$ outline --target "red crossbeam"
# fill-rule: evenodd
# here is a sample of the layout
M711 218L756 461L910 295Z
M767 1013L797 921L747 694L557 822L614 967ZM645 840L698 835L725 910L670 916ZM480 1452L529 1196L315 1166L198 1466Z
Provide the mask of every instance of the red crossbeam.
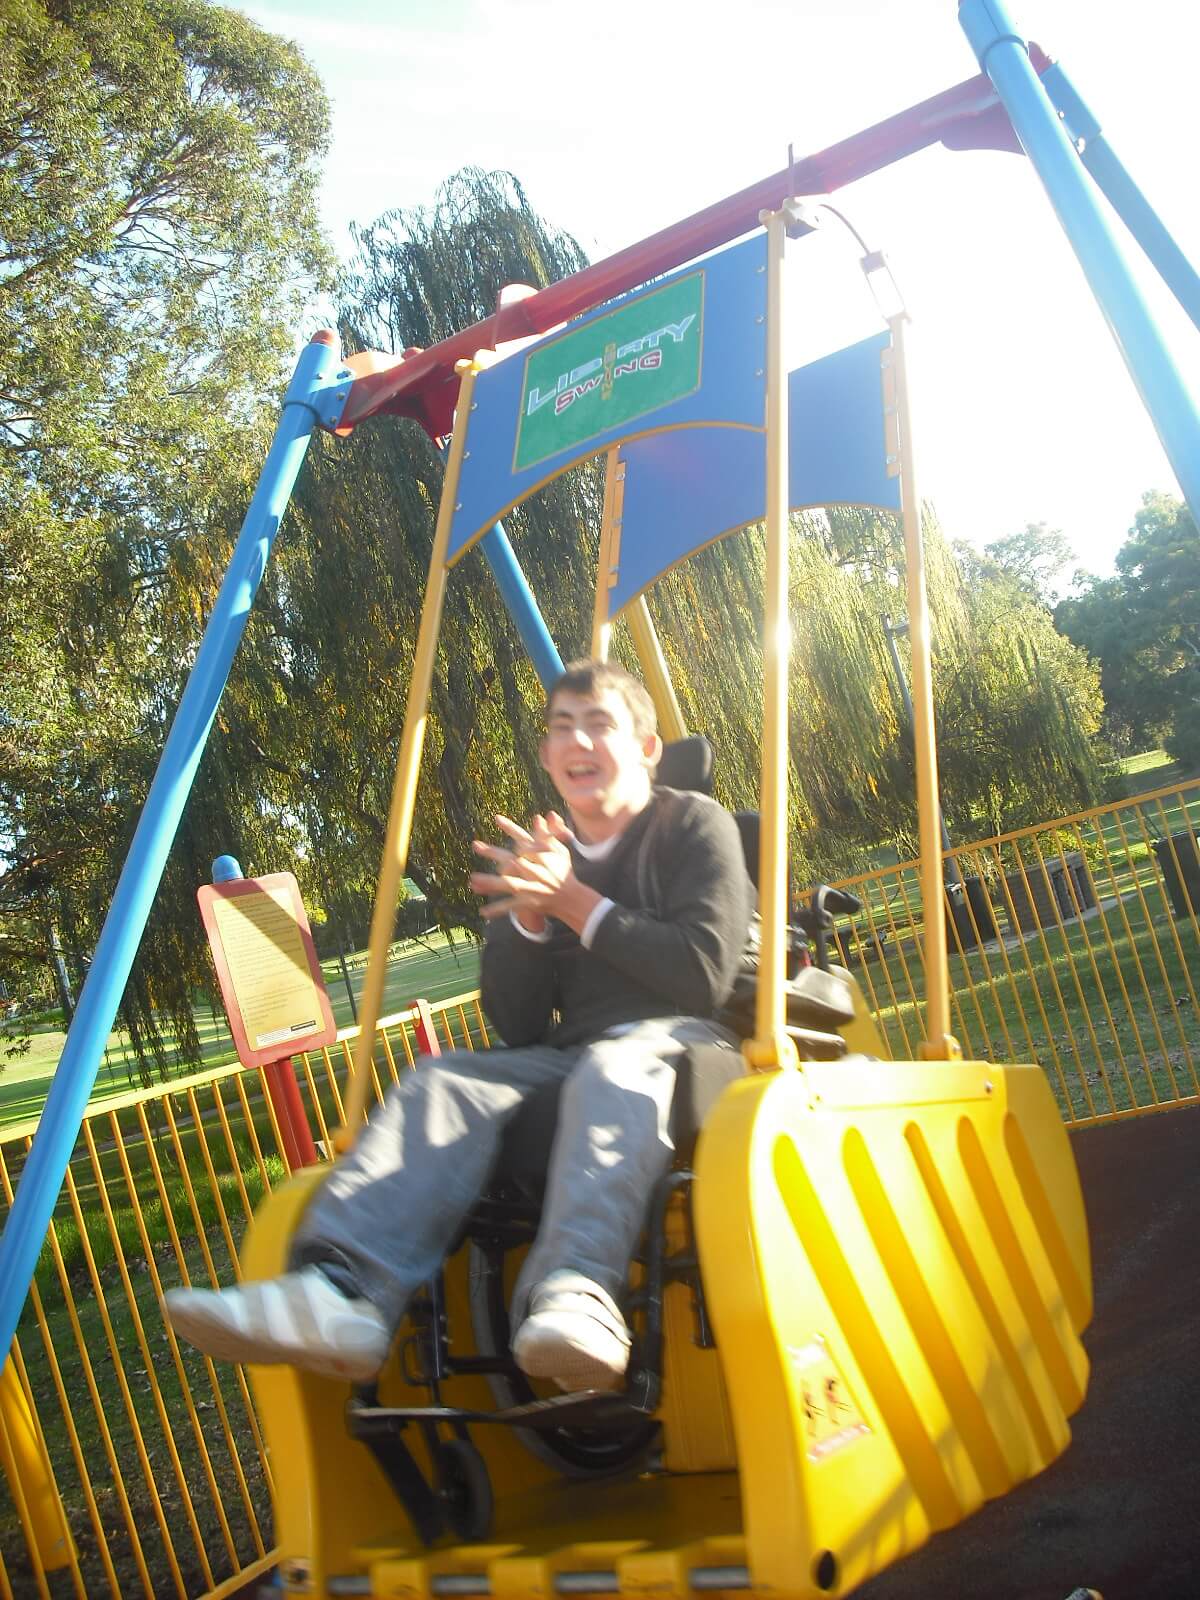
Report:
M987 77L979 75L797 162L638 243L514 303L435 346L394 359L376 354L349 358L354 380L337 433L346 434L367 417L384 412L416 418L435 439L450 432L458 386L454 363L503 342L542 333L652 278L758 227L760 211L777 208L787 197L826 194L938 142L954 149L982 148L1020 151L1012 129ZM1050 63L1035 45L1030 52L1039 73Z

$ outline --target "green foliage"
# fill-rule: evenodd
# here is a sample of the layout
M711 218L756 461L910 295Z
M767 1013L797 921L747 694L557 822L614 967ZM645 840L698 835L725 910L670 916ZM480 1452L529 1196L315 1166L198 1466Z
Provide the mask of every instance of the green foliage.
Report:
M1057 576L1075 559L1074 552L1063 534L1044 523L1031 524L1021 532L1003 537L984 546L986 557L994 564L997 574L1009 578L1026 597L1050 609L1058 597Z
M1107 711L1107 728L1117 749L1124 753L1163 742L1174 758L1191 765L1200 762L1200 717L1196 709L1200 685L1200 541L1188 510L1181 502L1163 494L1147 494L1116 560L1117 574L1108 580L1085 575L1076 594L1060 603L1055 613L1057 627L1099 660Z
M867 869L878 845L890 841L903 857L916 853L915 774L907 718L888 648L883 619L900 620L906 612L901 534L895 518L848 507L792 519L790 801L795 880ZM925 518L927 579L934 630L934 686L944 807L955 838L996 832L1087 806L1098 797L1100 774L1091 743L1101 712L1096 669L1055 631L1045 606L996 563L964 548L951 551L928 507ZM688 724L708 733L719 751L717 792L732 807L757 805L761 681L762 537L753 528L711 547L662 581L652 602ZM902 668L909 673L909 647L901 642Z
M1046 607L1002 576L997 580L961 547L968 627L964 648L955 659L940 663L939 726L943 797L948 816L977 819L991 835L1086 807L1099 801L1101 789L1100 763L1094 744L1103 709L1097 670L1084 653L1056 631Z
M264 446L261 400L279 384L293 323L331 265L316 222L315 183L328 132L321 87L296 51L236 14L196 0L81 1L68 6L0 0L0 696L0 973L21 985L44 957L51 924L58 924L77 979L107 902ZM239 807L260 805L218 753L206 765L197 811L173 856L167 885L125 1000L124 1017L148 1063L163 1058L155 1011L173 1012L186 1038L191 1015L186 992L203 967L190 918L206 812L231 837Z

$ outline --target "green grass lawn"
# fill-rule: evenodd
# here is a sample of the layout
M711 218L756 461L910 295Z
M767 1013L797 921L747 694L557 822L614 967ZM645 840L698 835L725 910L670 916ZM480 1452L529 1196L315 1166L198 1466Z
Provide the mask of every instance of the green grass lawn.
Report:
M1184 769L1182 765L1172 760L1165 750L1158 749L1127 758L1120 762L1121 771L1127 782L1127 793L1132 797L1143 791L1186 781L1197 774L1193 771Z
M117 1580L131 1593L143 1589L143 1562L151 1593L174 1593L171 1560L177 1560L188 1593L209 1587L269 1542L269 1507L253 1412L240 1375L171 1344L156 1306L159 1290L183 1279L228 1281L245 1225L266 1188L283 1175L258 1074L230 1075L105 1113L102 1100L128 1088L125 1044L115 1034L97 1084L100 1114L89 1118L92 1145L81 1135L55 1215L56 1251L45 1249L35 1278L46 1334L31 1300L21 1321L20 1344L82 1561L86 1593L104 1592L109 1582L94 1523L106 1530ZM1003 941L951 956L952 1023L968 1052L986 1060L1041 1060L1065 1114L1079 1118L1197 1093L1200 1037L1200 927L1169 904L1159 864L1147 841L1200 823L1200 793L1124 807L1042 845L1045 858L1083 847L1101 909L1015 937L998 887L992 894ZM912 1055L921 1035L920 899L913 870L893 867L861 889L869 908L859 923L888 935L876 958L854 967L897 1057ZM436 935L427 947L408 945L389 964L383 1011L398 1012L419 995L436 1001L477 987L478 951L472 944L453 951ZM37 1112L61 1050L63 1033L47 1028L37 1035L32 1054L0 1077L0 1119L12 1124ZM34 1592L17 1555L24 1542L10 1502L0 1503L0 1535L14 1593ZM1158 751L1127 764L1130 783L1142 794L1181 780ZM208 1066L233 1058L224 1023L205 1012L198 1017ZM335 960L324 970L340 1025L352 1020L340 967ZM334 1080L315 1056L313 1082L327 1123L334 1118ZM10 1135L0 1154L7 1182L18 1177L25 1141ZM366 964L356 956L349 975L357 998ZM95 1521L81 1483L85 1474L95 1485ZM1022 843L1024 865L1036 870L1037 851ZM336 1055L332 1075L342 1084L345 1062ZM139 1466L139 1439L150 1465L149 1479Z
M458 931L451 946L442 932L433 932L423 944L412 942L396 947L389 963L383 1003L384 1016L402 1010L416 998L438 1001L478 987L478 948L466 933ZM61 1054L66 1033L52 1025L39 1025L28 1053L8 1063L0 1075L0 1129L37 1118ZM125 1093L136 1084L134 1056L124 1031L115 1030L110 1036L97 1076L92 1103ZM196 1010L195 1019L202 1046L203 1067L215 1067L236 1059L233 1042L220 1006L214 1012L207 1007ZM340 963L333 958L322 965L336 1024L343 1029L355 1020ZM350 987L357 1007L366 973L366 952L358 952L347 960Z

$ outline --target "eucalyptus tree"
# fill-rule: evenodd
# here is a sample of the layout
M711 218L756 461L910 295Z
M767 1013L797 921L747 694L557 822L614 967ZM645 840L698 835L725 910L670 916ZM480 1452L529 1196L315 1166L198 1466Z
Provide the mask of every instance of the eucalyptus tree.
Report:
M1110 731L1121 749L1132 752L1162 740L1172 755L1192 768L1200 764L1200 541L1192 516L1182 501L1161 493L1147 493L1115 561L1116 573L1107 579L1081 573L1074 593L1058 605L1055 615L1059 627L1098 660L1108 703Z
M28 930L57 924L82 963L92 944L264 445L263 396L277 392L302 306L332 270L315 215L315 186L327 136L327 107L317 79L296 50L235 13L195 0L0 1L0 770L0 964L13 977L35 954ZM176 853L123 1012L147 1060L161 1055L160 1012L195 1046L188 987L205 972L192 931L196 818L220 812L228 835L238 813L263 820L270 812L216 751Z

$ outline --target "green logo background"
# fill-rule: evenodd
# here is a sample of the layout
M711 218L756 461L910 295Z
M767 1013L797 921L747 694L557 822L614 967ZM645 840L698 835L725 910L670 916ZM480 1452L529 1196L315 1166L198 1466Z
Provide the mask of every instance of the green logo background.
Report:
M530 353L526 361L512 471L518 472L614 427L637 418L696 391L700 385L703 336L704 272L700 270L612 311ZM671 324L677 325L690 316L694 317L680 341L665 333L656 347L661 354L660 366L622 374L605 383L606 371L601 367L577 380L581 384L601 380L557 414L553 397L529 413L530 396L536 391L539 399L555 391L561 376L609 354L608 370L612 372L612 352ZM648 345L637 353L648 354ZM632 353L621 360L634 360Z

